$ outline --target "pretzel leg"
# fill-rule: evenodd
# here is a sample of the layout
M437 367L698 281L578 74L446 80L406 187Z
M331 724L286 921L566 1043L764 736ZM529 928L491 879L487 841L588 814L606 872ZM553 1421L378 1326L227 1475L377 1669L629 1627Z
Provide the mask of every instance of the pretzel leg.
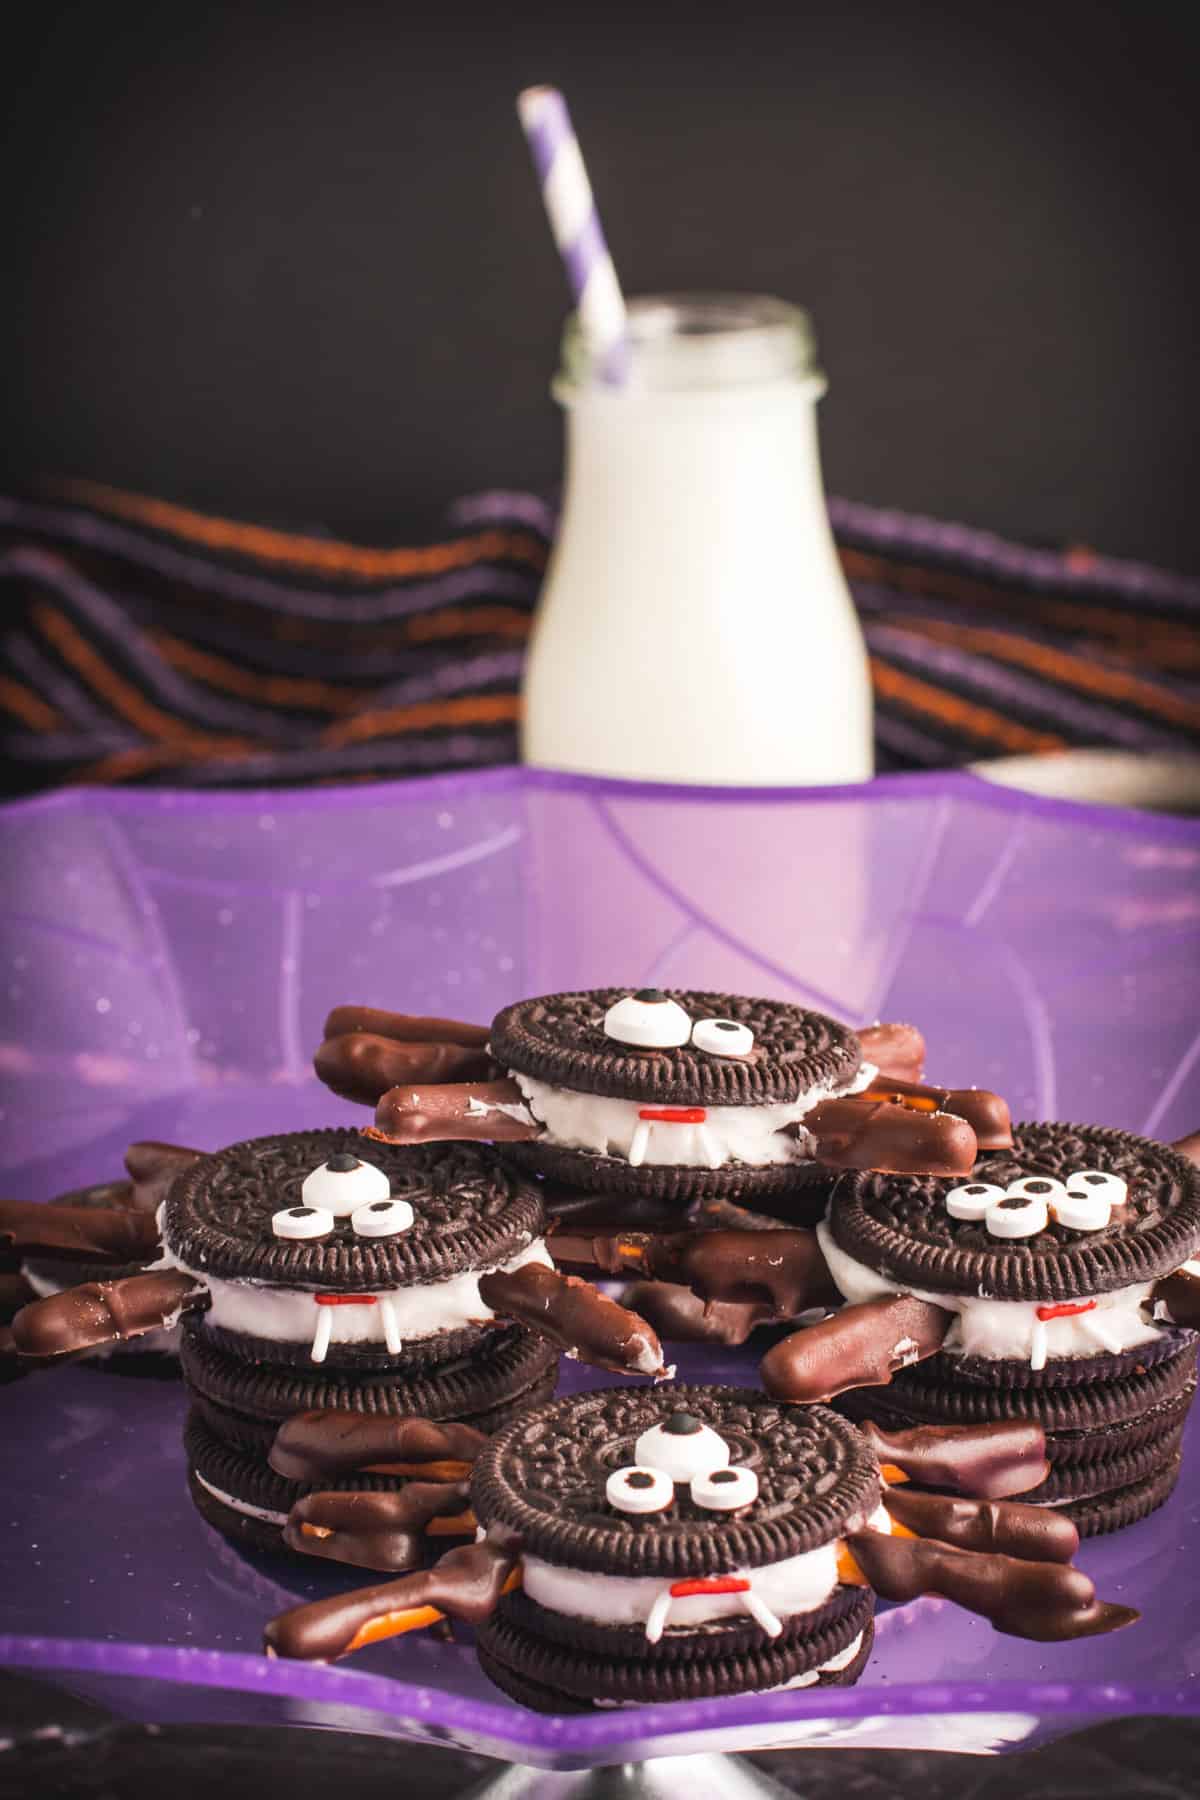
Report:
M935 1353L941 1347L954 1315L910 1295L901 1294L849 1306L822 1322L792 1334L772 1347L760 1363L760 1374L766 1391L778 1399L791 1402L825 1401L851 1388L889 1384L893 1373Z
M19 1354L30 1357L56 1357L135 1338L150 1330L172 1325L182 1313L208 1304L208 1287L180 1271L164 1269L112 1282L87 1283L24 1306L12 1322L12 1335Z
M494 1271L479 1278L481 1300L499 1316L513 1318L561 1347L570 1358L619 1373L662 1377L666 1375L659 1338L645 1320L602 1294L588 1282L536 1263L528 1263L513 1272Z
M270 1621L263 1636L266 1653L293 1659L329 1662L368 1645L430 1625L449 1615L477 1625L490 1616L519 1569L519 1551L486 1540L450 1551L431 1569L417 1571L393 1582L380 1584L291 1609Z

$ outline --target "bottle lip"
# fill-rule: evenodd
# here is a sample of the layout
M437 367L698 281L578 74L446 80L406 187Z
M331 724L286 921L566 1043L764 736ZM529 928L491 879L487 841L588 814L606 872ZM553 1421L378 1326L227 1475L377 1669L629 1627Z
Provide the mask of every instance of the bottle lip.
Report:
M570 315L563 332L560 369L553 385L554 396L565 404L592 390L618 395L626 391L676 392L744 387L782 381L813 382L817 392L823 391L811 319L804 309L769 295L729 293L676 293L636 296L627 301L627 337L618 358L585 339L577 312Z

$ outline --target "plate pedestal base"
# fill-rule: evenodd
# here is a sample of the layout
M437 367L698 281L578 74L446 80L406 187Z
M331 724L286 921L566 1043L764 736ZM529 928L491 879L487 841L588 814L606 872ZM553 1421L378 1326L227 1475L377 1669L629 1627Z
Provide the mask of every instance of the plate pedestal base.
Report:
M706 1754L664 1758L571 1772L546 1771L524 1766L509 1766L469 1790L462 1800L677 1800L685 1792L711 1800L791 1800L785 1788L734 1755Z

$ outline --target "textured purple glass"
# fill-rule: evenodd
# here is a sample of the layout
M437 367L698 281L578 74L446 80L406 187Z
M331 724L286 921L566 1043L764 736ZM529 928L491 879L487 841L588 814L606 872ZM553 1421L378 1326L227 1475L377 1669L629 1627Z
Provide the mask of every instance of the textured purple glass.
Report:
M909 1016L925 1029L932 1078L1005 1091L1017 1114L1116 1124L1170 1139L1200 1126L1200 823L1050 803L961 776L898 777L855 790L733 793L609 784L508 770L391 786L263 794L63 793L0 813L0 1171L4 1192L35 1198L116 1173L127 1141L149 1135L212 1147L242 1136L363 1117L316 1085L307 1062L329 1005L351 999L482 1020L520 994L605 983L701 985L796 998L857 1022ZM413 1635L330 1669L267 1661L257 1651L264 1618L295 1600L353 1585L351 1574L237 1554L194 1513L185 1490L179 1385L81 1366L35 1375L0 1392L4 1469L0 1658L142 1719L318 1723L449 1743L549 1767L581 1766L705 1749L792 1742L1003 1750L1109 1713L1200 1713L1200 1630L1194 1606L1200 1452L1193 1431L1181 1485L1165 1510L1116 1537L1085 1546L1080 1560L1107 1597L1142 1608L1142 1623L1113 1637L1048 1647L1013 1640L936 1599L881 1610L876 1652L859 1686L546 1719L506 1702L478 1671L468 1645ZM693 1351L680 1358L686 1379L753 1379L754 1355ZM567 1367L563 1387L607 1381Z

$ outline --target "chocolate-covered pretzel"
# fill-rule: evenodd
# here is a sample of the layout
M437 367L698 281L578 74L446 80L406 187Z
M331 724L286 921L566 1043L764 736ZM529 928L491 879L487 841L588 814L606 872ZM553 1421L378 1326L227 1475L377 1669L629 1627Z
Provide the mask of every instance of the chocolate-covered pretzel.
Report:
M516 1142L538 1137L540 1128L530 1117L516 1082L502 1080L490 1082L467 1082L394 1087L383 1094L377 1105L374 1127L367 1128L366 1135L387 1142L406 1145L442 1141Z
M328 1492L305 1495L293 1505L283 1532L284 1543L295 1550L334 1561L377 1570L408 1570L422 1565L428 1550L428 1535L446 1535L433 1527L452 1525L456 1533L473 1536L475 1525L469 1510L468 1484L464 1481L447 1483L410 1481L400 1491Z
M759 1367L766 1390L778 1399L799 1403L827 1400L851 1388L887 1385L898 1370L935 1353L942 1346L953 1315L910 1294L901 1294L848 1306L824 1321L790 1335L769 1350Z
M181 1313L207 1304L208 1291L204 1284L179 1270L162 1269L112 1282L90 1282L26 1305L13 1319L12 1334L21 1356L44 1358L70 1355L102 1345L125 1341L174 1323Z
M525 1324L559 1344L570 1357L614 1372L661 1377L665 1372L661 1346L656 1335L643 1319L621 1306L578 1277L566 1275L537 1263L528 1263L514 1271L495 1271L479 1277L480 1298L498 1315Z
M1019 1418L965 1426L927 1426L887 1431L868 1419L858 1425L882 1464L893 1465L912 1480L926 1486L944 1488L994 1501L1031 1490L1043 1481L1048 1471L1044 1430L1035 1420Z

